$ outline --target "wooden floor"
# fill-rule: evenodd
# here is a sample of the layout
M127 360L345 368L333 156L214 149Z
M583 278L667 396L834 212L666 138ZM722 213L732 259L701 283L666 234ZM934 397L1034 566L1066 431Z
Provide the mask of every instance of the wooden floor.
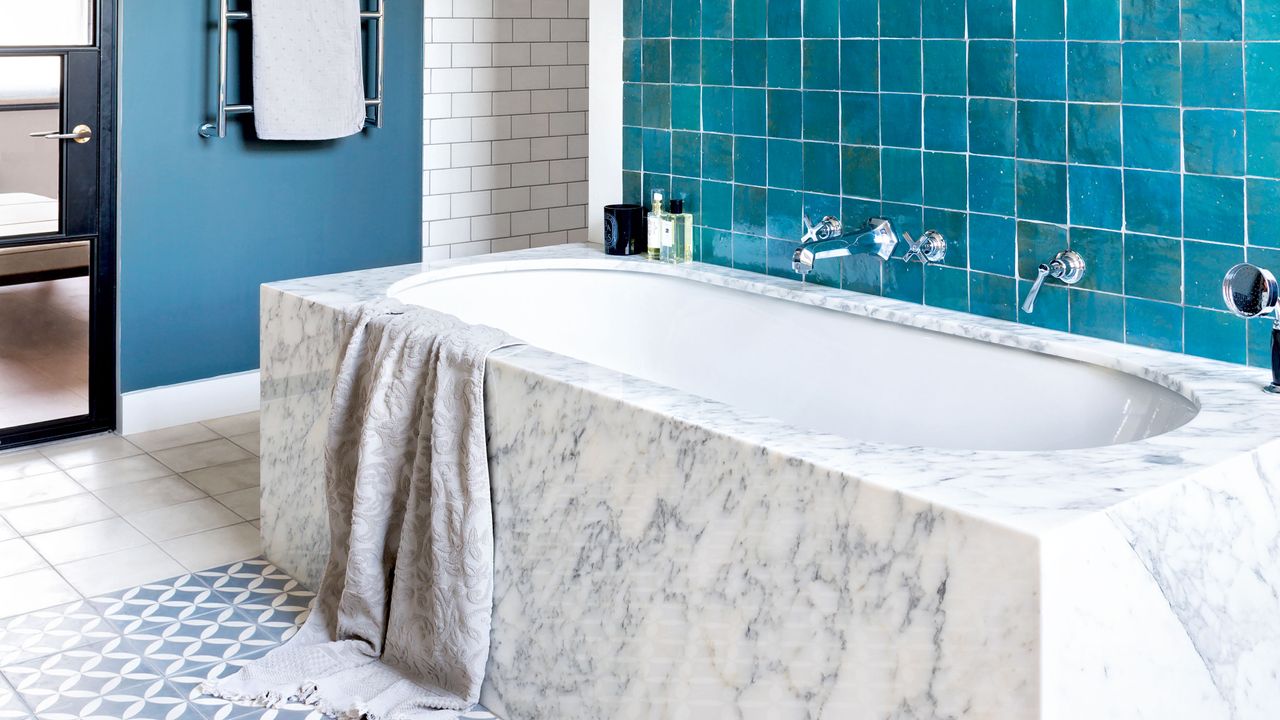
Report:
M88 277L83 277L4 287L0 287L0 428L13 427L41 421L85 414L88 409L89 332L90 293Z

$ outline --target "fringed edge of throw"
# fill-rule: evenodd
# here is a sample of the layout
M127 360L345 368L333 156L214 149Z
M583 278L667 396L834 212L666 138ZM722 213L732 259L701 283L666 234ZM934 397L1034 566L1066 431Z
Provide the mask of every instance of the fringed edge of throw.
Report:
M212 682L204 682L198 688L202 694L222 699L238 704L269 709L274 709L285 703L294 703L307 705L314 708L326 716L338 720L379 720L379 716L360 707L340 709L325 701L319 694L319 689L315 683L306 683L299 688L297 693L286 697L276 690L268 690L256 695L247 695L224 691Z

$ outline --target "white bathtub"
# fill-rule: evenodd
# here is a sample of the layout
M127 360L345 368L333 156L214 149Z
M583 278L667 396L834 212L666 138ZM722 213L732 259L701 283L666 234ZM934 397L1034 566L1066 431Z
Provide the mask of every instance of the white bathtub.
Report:
M607 258L594 246L570 246L276 283L263 289L262 525L265 555L306 584L318 583L328 550L323 448L334 376L345 344L342 315L353 304L393 296L503 328L530 344L493 352L486 365L485 408L496 547L494 624L483 701L505 718L641 720L698 717L756 720L931 718L966 720L1275 720L1280 711L1280 561L1280 402L1261 391L1267 372L707 265L665 266L634 258Z
M1087 448L1132 442L1169 432L1189 422L1199 410L1195 402L1154 382L1087 363L896 324L684 278L616 269L573 268L515 269L480 265L465 273L408 279L389 292L400 300L453 314L469 322L494 326L541 348L816 431L852 439L937 448L1019 451Z

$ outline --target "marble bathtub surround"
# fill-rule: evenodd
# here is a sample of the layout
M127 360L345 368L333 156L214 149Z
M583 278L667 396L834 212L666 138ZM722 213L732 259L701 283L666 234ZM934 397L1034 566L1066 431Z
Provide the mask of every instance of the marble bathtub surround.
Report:
M210 695L269 709L287 699L315 707L328 716L346 718L403 718L432 716L431 710L466 711L478 701L488 655L493 593L493 521L485 437L485 363L490 352L514 343L503 331L464 323L443 313L386 299L351 307L341 319L345 338L326 447L325 501L330 522L330 556L311 617L291 642L231 676L202 686Z
M940 230L951 244L946 262L929 268L903 262L901 254L883 266L862 258L835 263L810 280L837 287L1081 334L1263 367L1268 364L1268 325L1226 315L1216 288L1227 268L1245 260L1280 271L1274 207L1280 195L1280 87L1272 79L1280 54L1275 18L1265 3L1189 0L847 0L706 0L694 8L669 0L623 0L622 200L641 203L655 187L684 198L698 225L697 257L703 261L781 277L794 277L787 261L800 237L800 215L841 217L848 223L883 216L914 236L929 228ZM1051 281L1033 315L1017 307L1041 261L1067 246L1085 256L1092 273L1076 288Z
M497 555L493 641L483 702L505 716L536 718L578 715L625 718L697 712L748 717L1000 717L1269 718L1280 705L1280 690L1262 679L1280 671L1280 624L1273 605L1280 574L1271 546L1277 514L1280 408L1258 390L1267 373L1242 367L705 264L677 267L603 255L598 248L573 246L429 265L432 277L549 268L584 268L663 274L922 329L1090 363L1149 379L1198 403L1197 417L1177 430L1136 443L1061 452L996 452L908 448L819 434L533 347L498 351L489 359L486 389ZM275 284L263 288L263 532L267 557L302 579L315 578L324 564L323 429L340 345L333 319L350 304L384 296L393 285L425 270L415 265Z

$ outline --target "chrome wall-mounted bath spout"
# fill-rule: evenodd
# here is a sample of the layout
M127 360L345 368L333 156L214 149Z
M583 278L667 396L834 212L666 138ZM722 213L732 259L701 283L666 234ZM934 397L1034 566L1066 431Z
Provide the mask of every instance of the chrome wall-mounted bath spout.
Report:
M899 238L890 221L882 218L872 218L856 231L849 234L844 233L842 224L837 218L827 217L815 226L806 215L803 219L806 229L805 235L793 256L793 269L803 277L813 270L814 263L821 259L857 255L870 255L878 257L883 261L888 260L899 242Z
M1041 264L1038 269L1038 276L1027 296L1021 310L1029 314L1033 312L1038 295L1044 284L1050 278L1058 280L1067 285L1074 285L1080 282L1086 270L1086 261L1075 251L1067 250L1058 253L1052 261L1046 264Z

